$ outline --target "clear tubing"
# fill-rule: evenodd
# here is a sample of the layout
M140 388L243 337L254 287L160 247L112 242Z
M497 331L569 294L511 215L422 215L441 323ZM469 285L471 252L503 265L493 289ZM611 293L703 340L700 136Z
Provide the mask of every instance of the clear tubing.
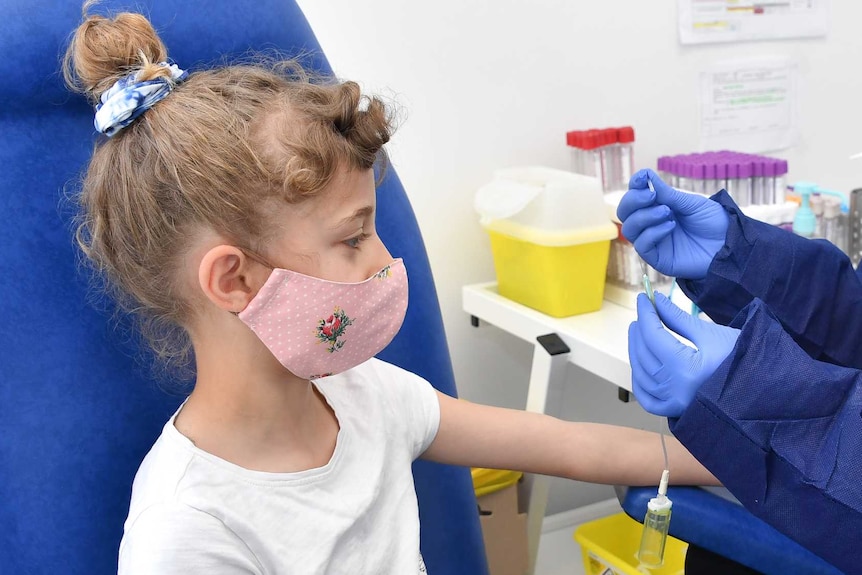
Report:
M640 265L639 264L640 258L632 244L627 244L626 257L626 285L630 288L637 288L641 283Z

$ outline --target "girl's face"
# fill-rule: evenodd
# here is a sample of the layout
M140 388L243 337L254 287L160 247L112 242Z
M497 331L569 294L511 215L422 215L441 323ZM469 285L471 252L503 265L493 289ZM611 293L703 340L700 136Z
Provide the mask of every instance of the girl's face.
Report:
M274 235L274 240L266 249L269 262L275 266L322 279L340 282L357 282L365 280L393 261L393 258L376 233L375 222L376 200L374 170L350 171L342 168L338 171L329 185L316 196L297 205L285 205L280 208L275 220L279 228Z

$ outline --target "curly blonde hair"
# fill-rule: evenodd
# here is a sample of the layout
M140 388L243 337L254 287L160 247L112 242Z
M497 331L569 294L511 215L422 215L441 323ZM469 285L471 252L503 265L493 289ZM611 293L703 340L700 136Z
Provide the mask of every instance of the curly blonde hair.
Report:
M326 186L340 166L363 170L386 165L384 147L394 129L392 112L381 99L362 95L358 84L310 76L295 60L270 64L235 65L191 73L172 93L110 139L99 138L80 188L77 239L81 249L122 309L132 314L157 357L184 377L192 374L192 348L186 327L194 311L190 298L179 289L178 272L193 235L202 228L214 230L235 244L257 252L273 227L264 208L274 200L297 204ZM148 19L137 13L120 13L111 17L87 13L92 2L86 2L83 22L76 30L64 57L64 73L70 89L81 92L93 103L120 78L137 72L141 81L170 75L160 63L168 60L168 52Z

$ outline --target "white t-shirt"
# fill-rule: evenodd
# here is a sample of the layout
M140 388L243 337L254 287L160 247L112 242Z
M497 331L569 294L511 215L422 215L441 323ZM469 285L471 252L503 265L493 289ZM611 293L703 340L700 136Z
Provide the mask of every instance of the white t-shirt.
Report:
M119 553L119 575L275 574L405 574L426 572L419 551L419 520L411 464L432 443L439 425L439 405L435 390L423 378L374 358L350 371L314 382L337 416L340 427L333 455L325 466L294 473L271 473L247 470L199 449L174 427L174 414L138 470L133 487L130 509Z

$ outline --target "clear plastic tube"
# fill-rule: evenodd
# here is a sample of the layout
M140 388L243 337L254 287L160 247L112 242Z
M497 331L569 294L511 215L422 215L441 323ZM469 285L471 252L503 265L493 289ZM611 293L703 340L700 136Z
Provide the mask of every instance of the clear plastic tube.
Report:
M785 201L786 184L784 175L777 175L774 179L774 203L779 204L783 204Z
M637 557L640 563L645 566L654 568L662 565L669 528L672 506L672 501L666 496L669 479L669 462L667 450L664 438L664 418L661 418L659 431L664 459L664 468L659 485L657 496L649 501L643 524L643 531Z
M600 148L601 152L603 173L603 192L609 192L617 191L621 189L621 151L619 145L615 143L609 143Z
M664 495L659 494L656 498L650 500L644 520L644 524L641 541L637 557L640 563L649 567L658 567L662 565L671 516L672 502Z
M748 177L744 178L740 177L737 181L735 187L738 198L738 203L741 207L745 207L751 205L752 201L751 178Z
M758 176L753 178L752 177L752 182L751 203L754 205L762 205L766 203L765 198L764 191L764 178Z
M640 285L641 281L641 277L639 264L640 258L632 244L627 244L626 263L627 261L626 272L626 285L631 288Z
M632 176L634 172L634 167L633 146L629 143L619 143L620 161L620 179L621 189L627 189Z

